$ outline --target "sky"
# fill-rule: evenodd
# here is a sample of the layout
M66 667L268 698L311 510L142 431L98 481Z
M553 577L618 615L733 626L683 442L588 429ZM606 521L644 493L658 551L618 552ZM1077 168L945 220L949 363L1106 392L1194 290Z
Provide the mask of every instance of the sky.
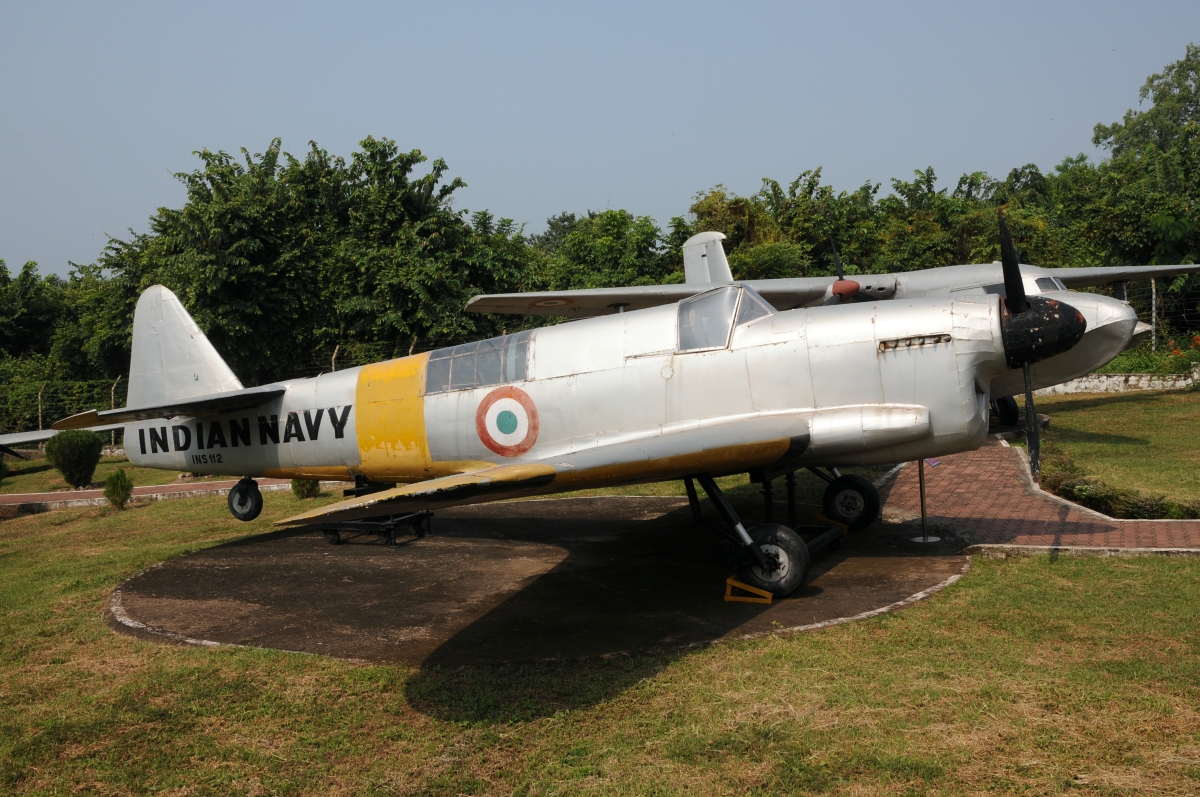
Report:
M173 174L197 168L196 149L261 152L278 136L285 151L301 157L311 142L347 158L365 136L386 137L446 162L469 186L456 193L456 206L516 219L532 234L556 213L621 208L666 222L685 213L694 195L721 183L740 195L755 192L765 176L787 183L803 170L822 166L825 181L841 191L903 177L931 165L950 189L962 173L983 170L999 177L1028 162L1046 170L1078 152L1103 157L1091 144L1092 127L1121 119L1148 76L1183 56L1188 41L1200 40L1200 2L1128 2L550 3L302 3L0 2L0 255L12 272L31 259L46 273L68 274L70 263L93 263L109 238L145 231L156 208L182 206L186 192Z

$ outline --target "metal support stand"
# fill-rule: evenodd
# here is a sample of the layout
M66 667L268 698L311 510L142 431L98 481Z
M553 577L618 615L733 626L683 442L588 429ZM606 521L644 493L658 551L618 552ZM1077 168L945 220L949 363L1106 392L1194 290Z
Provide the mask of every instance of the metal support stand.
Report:
M930 543L940 541L940 537L935 536L931 538L928 534L927 519L926 490L924 463L924 459L919 459L918 463L919 489L920 493L922 536L913 538L913 542Z
M396 547L397 530L405 528L415 538L419 539L432 535L432 511L419 511L398 516L394 515L383 518L364 520L331 522L316 527L330 544L340 544L343 540L342 534L357 536L372 534L378 537L386 547Z
M764 478L762 482L762 490L764 502L764 520L769 523L773 521L773 501L774 503L772 484L772 480L768 478Z

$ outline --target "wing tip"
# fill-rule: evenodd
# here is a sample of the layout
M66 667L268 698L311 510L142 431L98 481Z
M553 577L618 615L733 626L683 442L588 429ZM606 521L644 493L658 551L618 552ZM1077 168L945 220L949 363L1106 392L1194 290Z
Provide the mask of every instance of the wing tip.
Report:
M94 410L90 410L76 414L52 423L50 429L57 431L61 431L79 429L85 429L89 427L99 425L98 411Z

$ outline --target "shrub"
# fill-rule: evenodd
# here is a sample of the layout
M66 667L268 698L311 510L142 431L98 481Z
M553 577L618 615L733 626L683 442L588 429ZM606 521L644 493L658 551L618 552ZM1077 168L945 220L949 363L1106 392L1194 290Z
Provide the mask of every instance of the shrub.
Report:
M299 499L306 499L318 497L320 490L320 486L319 481L308 479L292 479L291 484L291 488L294 495Z
M108 476L105 481L104 494L109 503L118 509L124 509L132 494L133 484L122 467Z
M1200 518L1200 502L1173 502L1160 495L1145 495L1136 490L1115 487L1089 475L1064 452L1048 446L1043 457L1041 485L1043 489L1086 507L1115 518L1128 519L1181 519Z
M57 434L46 443L46 455L51 464L57 468L67 483L77 488L84 487L89 485L100 458L103 445L103 439L94 432L83 430L67 430Z

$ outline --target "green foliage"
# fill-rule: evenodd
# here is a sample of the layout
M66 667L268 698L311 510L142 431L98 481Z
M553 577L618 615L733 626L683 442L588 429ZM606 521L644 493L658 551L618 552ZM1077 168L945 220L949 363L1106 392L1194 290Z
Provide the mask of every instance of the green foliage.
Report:
M1115 487L1089 475L1063 451L1050 444L1043 447L1041 485L1046 490L1111 517L1125 519L1200 519L1200 501L1184 502L1173 502L1160 495L1146 495L1137 490Z
M320 494L320 484L318 480L306 479L291 479L291 489L296 498L301 499L317 498Z
M10 277L5 261L0 259L0 356L14 357L49 353L53 331L63 312L63 283L57 276L38 277L36 262L27 262L15 278Z
M1097 124L1094 129L1093 143L1097 146L1109 149L1116 155L1151 146L1165 151L1186 125L1200 122L1200 47L1188 43L1184 58L1167 65L1163 72L1151 75L1139 92L1139 105L1150 98L1152 106L1144 111L1127 110L1122 122L1109 125Z
M58 469L66 482L76 488L82 488L89 485L101 455L104 440L97 434L86 430L67 430L54 435L46 444L46 457L51 464Z
M810 265L807 249L801 245L787 241L777 241L735 251L729 259L731 270L735 279L744 280L772 279L807 276L807 271Z
M1200 347L1176 349L1174 340L1161 341L1159 351L1152 351L1148 342L1121 353L1109 363L1096 373L1128 373L1170 375L1191 373L1193 365L1200 362Z
M132 494L133 484L123 468L118 468L105 479L104 488L104 495L111 505L120 510L124 509Z
M673 261L664 251L661 231L649 217L636 217L624 210L610 210L577 219L557 244L544 269L547 289L570 289L633 285L662 284L675 269Z

